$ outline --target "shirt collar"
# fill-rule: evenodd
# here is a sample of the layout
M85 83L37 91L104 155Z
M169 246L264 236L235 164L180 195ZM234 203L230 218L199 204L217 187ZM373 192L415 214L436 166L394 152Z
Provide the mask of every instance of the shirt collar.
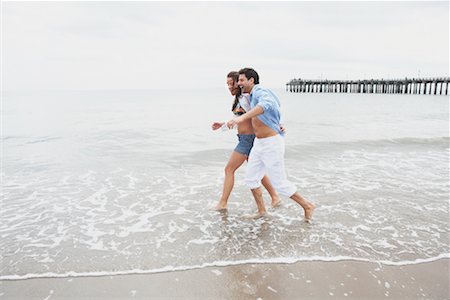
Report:
M255 84L249 94L250 94L251 97L252 95L255 90L255 88L259 86L259 84Z

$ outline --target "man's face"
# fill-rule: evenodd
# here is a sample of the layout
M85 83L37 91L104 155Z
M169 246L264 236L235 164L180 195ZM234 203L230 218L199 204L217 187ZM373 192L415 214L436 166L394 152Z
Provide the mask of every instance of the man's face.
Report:
M239 74L239 77L238 84L241 88L244 93L250 93L254 85L254 80L252 77L250 80L246 78L245 74Z
M227 80L227 84L229 92L230 90L231 95L235 96L238 92L239 91L239 87L237 82L233 80L233 78L228 77Z

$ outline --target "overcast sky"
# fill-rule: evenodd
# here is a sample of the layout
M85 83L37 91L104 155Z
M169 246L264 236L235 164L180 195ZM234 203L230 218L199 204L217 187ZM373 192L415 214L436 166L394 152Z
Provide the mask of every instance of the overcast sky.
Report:
M434 2L198 2L2 2L2 80L4 90L65 89L150 89L216 87L224 87L227 72L247 66L255 67L261 77L261 84L268 87L281 87L292 78L318 79L349 79L418 77L449 76L449 2Z

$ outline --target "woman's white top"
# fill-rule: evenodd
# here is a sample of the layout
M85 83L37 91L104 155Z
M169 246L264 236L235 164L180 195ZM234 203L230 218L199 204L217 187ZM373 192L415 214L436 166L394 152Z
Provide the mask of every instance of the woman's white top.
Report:
M239 105L247 112L251 110L250 101L250 94L246 93L244 94L242 94L239 98Z

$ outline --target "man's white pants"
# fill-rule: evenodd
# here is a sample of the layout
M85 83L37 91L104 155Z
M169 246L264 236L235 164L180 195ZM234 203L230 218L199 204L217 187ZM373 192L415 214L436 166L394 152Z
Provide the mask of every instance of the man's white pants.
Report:
M272 184L278 193L284 196L291 197L297 190L295 186L289 181L287 179L284 162L285 147L284 136L276 135L271 137L259 139L260 138L255 138L253 147L251 150L247 165L246 176L246 184L251 190L260 187L262 178L267 174Z

